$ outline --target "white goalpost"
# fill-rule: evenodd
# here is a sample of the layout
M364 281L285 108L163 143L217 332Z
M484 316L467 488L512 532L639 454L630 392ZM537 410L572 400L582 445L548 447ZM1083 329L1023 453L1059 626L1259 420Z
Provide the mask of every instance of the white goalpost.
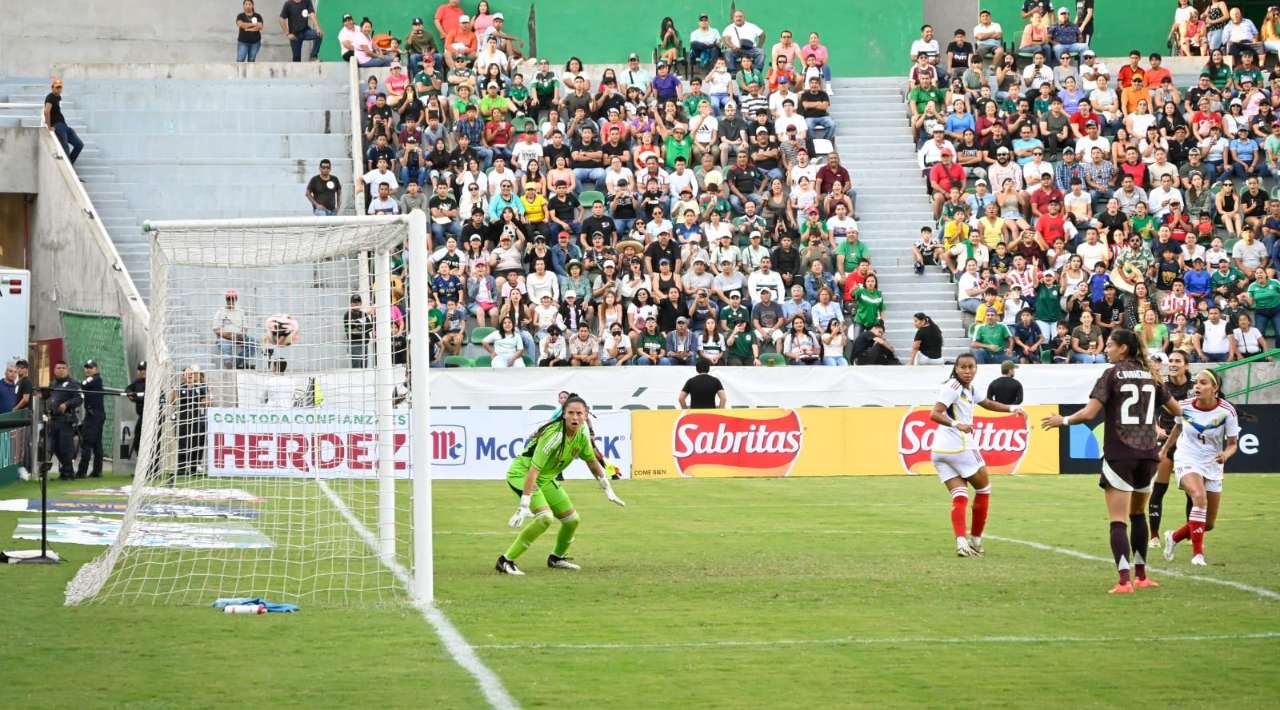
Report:
M103 519L93 533L113 538L107 551L80 569L66 589L67 605L109 600L207 604L219 597L265 597L275 601L349 605L433 601L431 462L428 374L431 351L426 218L416 211L408 216L169 222L150 222L153 283L144 420L138 460L122 522Z

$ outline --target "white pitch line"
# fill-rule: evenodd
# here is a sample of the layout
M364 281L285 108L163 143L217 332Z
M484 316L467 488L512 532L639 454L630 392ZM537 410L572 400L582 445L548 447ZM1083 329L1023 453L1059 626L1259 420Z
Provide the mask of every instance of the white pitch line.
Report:
M490 707L496 710L519 710L520 706L505 688L497 675L480 660L475 650L437 607L433 604L414 599L413 604L422 614L435 631L454 661L474 678ZM317 485L362 540L405 587L412 597L410 576L407 569L396 560L379 554L378 539L354 514L341 498L321 479L316 479Z
M1133 637L1115 636L988 636L966 637L844 637L821 639L761 639L647 643L507 643L476 645L476 649L505 650L656 650L702 648L734 648L808 646L954 645L987 644L1024 644L1033 645L1106 643L1123 642L1194 642L1280 639L1280 631L1241 634L1137 636Z
M1167 576L1220 585L1251 593L1264 598L1275 601L1280 601L1280 593L1264 588L1233 581L1193 574L1165 568L1156 568L1148 565L1150 571ZM995 535L986 534L983 538L1022 545L1043 551L1051 552L1090 561L1103 562L1114 566L1114 559L1094 555L1066 548L1057 547L1036 542L1016 539Z

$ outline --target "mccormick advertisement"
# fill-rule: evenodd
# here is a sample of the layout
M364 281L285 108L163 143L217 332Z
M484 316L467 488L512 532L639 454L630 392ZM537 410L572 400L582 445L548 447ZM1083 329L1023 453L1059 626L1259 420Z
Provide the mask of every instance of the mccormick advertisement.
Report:
M207 467L210 476L325 478L377 478L378 446L377 416L366 412L321 408L267 409L210 408L208 418ZM549 418L549 412L521 411L498 412L478 411L432 411L430 446L433 479L501 480L513 460L522 453L527 436ZM606 459L626 476L631 459L629 412L603 412L592 418L596 445ZM411 455L408 439L409 415L399 411L393 415L395 431L393 461L396 478L409 478L416 458ZM575 463L566 471L566 478L590 478L585 464Z
M930 452L937 425L929 420L929 410L903 407L832 408L632 411L632 478L833 476L844 475L934 475ZM993 474L1053 474L1058 472L1058 430L1044 432L1034 425L1042 417L1058 411L1056 406L1027 406L1028 417L979 411L975 418L975 442Z

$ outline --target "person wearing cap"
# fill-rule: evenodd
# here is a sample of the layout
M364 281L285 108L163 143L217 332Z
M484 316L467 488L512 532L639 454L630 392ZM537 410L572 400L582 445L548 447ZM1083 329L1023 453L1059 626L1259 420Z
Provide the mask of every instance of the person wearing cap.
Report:
M1098 88L1097 81L1099 77L1110 77L1110 73L1105 63L1097 60L1095 52L1091 49L1083 52L1081 56L1081 62L1078 68L1081 79L1081 87L1087 94Z
M451 68L461 65L472 66L478 54L478 38L472 26L468 15L462 14L457 17L457 29L444 36L444 47L445 61Z
M703 13L698 16L698 26L689 33L689 47L690 59L698 64L703 69L712 66L721 55L721 40L720 33L710 27L708 14Z
M436 43L435 36L431 33L426 31L423 17L414 17L412 23L411 30L406 36L401 45L408 56L408 73L416 78L425 58L430 59L434 66L439 66L443 59Z
M242 369L247 365L248 353L248 340L244 312L238 309L238 292L234 289L228 289L224 294L224 306L215 313L212 326L223 369Z
M1057 11L1057 22L1048 28L1048 36L1056 62L1060 61L1063 56L1074 54L1079 55L1088 49L1088 45L1083 40L1081 26L1070 21L1070 13L1066 7L1060 7Z
M952 187L957 186L963 191L966 179L964 168L954 162L954 150L950 148L944 148L939 152L940 160L929 169L929 184L933 192L933 215L936 221L941 215L943 206Z
M79 385L84 408L84 416L80 424L80 448L77 478L101 477L103 455L102 432L105 421L105 411L103 397L103 383L96 360L90 359L85 362L83 367L85 376Z
M73 467L75 454L74 439L75 427L77 423L77 411L83 401L79 382L70 378L68 364L60 359L54 364L52 381L47 389L40 395L46 398L44 409L48 417L46 432L48 447L51 453L57 457L59 469L59 480L74 480L75 472Z
M310 57L311 61L318 61L320 49L323 39L323 32L312 0L286 0L279 16L279 25L291 44L292 62L302 62L302 48L305 41L312 41Z
M136 367L135 377L125 389L125 396L134 404L136 419L130 442L130 457L136 457L139 451L143 433L146 385L147 377L147 361L140 361Z
M995 379L989 384L986 395L986 399L1008 405L1020 405L1023 401L1023 388L1020 382L1013 376L1019 364L1011 359L1001 364L1001 376ZM1039 344L1021 348L1020 356L1025 356L1030 362L1039 362ZM1038 330L1032 325L1036 337L1044 340ZM1031 311L1023 311L1024 315L1029 319Z
M689 365L694 365L700 347L698 335L689 328L690 321L685 315L676 317L674 329L666 334L665 353L659 360L659 364L666 366Z
M1261 147L1250 131L1246 121L1237 127L1236 134L1228 144L1228 150L1224 155L1224 167L1226 174L1241 180L1251 177L1266 177L1270 175Z

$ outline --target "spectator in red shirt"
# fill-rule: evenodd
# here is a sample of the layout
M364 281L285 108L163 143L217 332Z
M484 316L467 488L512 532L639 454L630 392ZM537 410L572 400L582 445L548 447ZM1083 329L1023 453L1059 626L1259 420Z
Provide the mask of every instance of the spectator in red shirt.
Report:
M1048 205L1053 202L1061 203L1064 197L1063 193L1055 184L1052 175L1046 173L1041 176L1041 181L1039 187L1030 191L1029 195L1033 222L1048 213Z
M827 155L827 163L817 173L815 177L817 184L819 195L824 196L831 191L833 184L837 181L846 186L851 186L849 173L840 163L839 155L833 152ZM850 188L846 191L853 200L856 193Z
M1136 48L1129 53L1129 64L1121 68L1119 72L1118 77L1121 89L1130 88L1134 76L1143 76L1146 70L1141 65L1142 55Z
M965 182L965 173L964 168L954 161L954 153L948 148L941 151L941 160L930 168L929 175L929 183L933 193L933 205L934 219L937 220L941 215L943 205L951 188L956 185L963 193Z
M460 5L460 0L448 0L437 7L434 17L434 22L437 33L442 39L459 29L459 18L466 13ZM448 55L447 44L445 54Z
M1152 53L1149 57L1149 66L1144 72L1144 82L1147 87L1153 88L1160 87L1165 78L1172 80L1172 74L1170 70L1162 66L1162 56L1157 53Z
M1058 239L1067 240L1066 227L1066 215L1062 210L1062 203L1060 199L1053 199L1048 202L1047 210L1039 219L1036 224L1036 230L1043 244L1053 244Z

